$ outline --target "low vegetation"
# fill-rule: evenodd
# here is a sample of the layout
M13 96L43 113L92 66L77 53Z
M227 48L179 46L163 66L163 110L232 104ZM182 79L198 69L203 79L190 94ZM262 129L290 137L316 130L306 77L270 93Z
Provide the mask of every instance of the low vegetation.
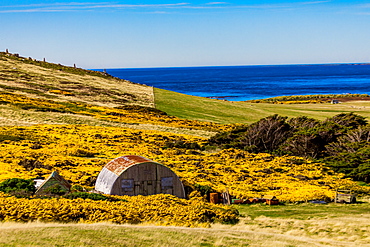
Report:
M96 177L106 163L115 158L126 154L141 155L163 164L174 170L191 189L195 189L195 185L207 186L218 192L223 192L227 187L232 195L238 198L260 197L264 195L276 195L281 201L302 202L313 200L332 200L336 189L351 189L361 194L365 194L370 191L370 187L360 186L355 182L344 178L343 174L336 173L321 163L294 156L275 156L265 153L254 154L246 151L233 148L209 152L206 138L174 134L166 132L137 130L126 128L104 127L98 127L79 125L36 125L29 127L0 127L0 134L12 133L12 137L4 140L0 144L1 166L0 181L17 177L25 179L40 177L46 177L55 170L74 185L84 186L91 189L94 185Z
M50 63L29 58L25 58L15 54L0 52L0 91L26 95L33 98L52 99L56 101L75 101L83 103L114 107L124 104L131 104L154 107L153 91L152 87L136 84L128 81L115 78L100 72L92 71Z
M236 230L213 228L189 228L167 227L139 226L128 225L96 224L45 224L39 223L25 224L5 223L0 226L0 244L6 246L50 246L56 243L60 246L90 246L92 245L100 247L121 246L164 247L201 246L215 246L219 247L236 246L251 246L258 247L262 244L266 246L313 246L317 245L322 246L335 246L337 247L360 246L348 241L334 241L330 239L321 240L308 237L277 234L262 231L240 230Z
M0 221L7 221L30 222L34 221L71 223L72 222L86 223L109 222L120 224L129 223L134 224L143 223L151 223L161 225L173 225L193 227L197 227L201 226L206 227L211 223L235 223L238 218L238 211L231 207L227 206L211 204L196 198L189 200L181 199L171 195L136 196L134 197L127 196L115 197L120 200L95 200L87 198L78 198L70 199L62 197L58 198L43 199L35 198L22 198L10 197L0 193Z
M370 147L369 143L370 131L370 127L365 118L359 115L351 113L343 113L321 121L305 117L289 118L275 115L262 119L255 123L248 126L240 126L230 131L220 133L209 139L209 145L215 145L221 148L237 148L255 153L265 152L280 155L293 155L317 160L326 164L337 172L346 174L346 176L361 181L370 182L370 168L369 157Z

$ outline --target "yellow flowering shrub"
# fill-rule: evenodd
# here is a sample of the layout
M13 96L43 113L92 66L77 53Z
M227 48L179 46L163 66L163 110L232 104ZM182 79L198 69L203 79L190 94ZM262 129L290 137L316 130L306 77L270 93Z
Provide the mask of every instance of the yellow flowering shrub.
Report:
M73 93L61 90L50 90L49 93L58 94L69 96L73 96Z
M3 140L0 144L0 181L13 177L26 178L32 178L40 176L47 176L53 170L59 171L66 179L78 184L90 186L94 186L94 180L104 165L109 161L119 156L127 154L132 154L152 158L156 153L160 153L167 142L174 142L179 139L189 142L202 143L204 139L194 137L185 135L178 135L156 131L146 131L112 127L113 128L85 126L66 126L37 125L30 127L4 127L0 128L0 136Z
M289 156L277 157L264 153L252 154L245 151L230 149L212 153L208 153L197 150L188 150L181 148L166 148L166 143L172 143L180 140L185 143L204 143L205 139L191 136L174 134L165 132L112 127L96 127L79 125L71 126L36 125L31 127L0 127L0 137L4 138L0 144L0 181L10 178L33 178L41 176L47 177L54 169L72 183L93 187L97 176L106 163L117 157L128 154L144 156L167 166L174 170L187 184L197 184L210 186L215 190L221 192L227 188L232 195L239 198L257 197L268 194L275 195L282 201L303 201L333 198L336 189L350 189L363 193L369 193L368 187L362 187L338 174L329 170L322 164L311 162L302 158Z
M168 148L167 143L173 143L180 140L185 143L196 143L200 145L206 141L202 138L157 131L141 130L113 127L97 127L81 125L37 125L30 127L0 127L0 136L2 140L0 144L0 181L15 177L28 179L40 176L46 177L54 170L58 171L63 177L75 184L89 187L93 187L97 176L106 163L115 158L124 155L140 155L161 163L169 167L177 173L184 182L191 185L197 184L210 186L217 191L222 192L227 188L232 195L238 198L259 197L263 195L276 195L280 200L294 202L333 198L336 189L350 189L365 194L370 192L369 187L359 186L354 182L326 168L323 164L311 162L302 158L289 156L277 157L264 153L252 154L245 151L230 149L213 153L181 148Z
M119 156L130 154L144 156L170 167L188 184L197 184L210 186L215 190L221 192L227 188L232 195L239 198L257 197L268 194L277 196L281 200L294 202L333 198L335 189L350 189L363 193L370 193L370 188L361 187L352 181L327 169L323 164L313 163L302 158L286 156L276 157L264 153L254 154L239 150L231 149L211 153L181 148L169 148L167 144L177 142L202 144L206 140L202 138L165 132L112 127L96 127L81 125L76 126L50 125L37 125L30 127L0 127L0 181L10 178L34 178L40 176L47 176L56 169L63 177L75 184L92 187L98 174L107 162ZM138 196L134 197L125 196L117 197L126 201L94 201L87 199L67 199L63 198L45 199L29 199L10 197L0 193L0 220L11 221L35 221L86 222L90 223L105 221L117 223L151 223L165 225L198 226L206 226L213 222L229 222L237 220L237 211L229 207L211 204L195 199L185 200L169 195Z
M98 201L87 199L76 199L72 200L63 198L43 199L31 199L8 197L0 193L0 221L16 221L25 222L38 220L45 222L78 222L85 223L108 222L121 224L126 223L149 223L161 225L175 225L192 227L207 226L211 223L216 222L224 223L231 222L235 222L238 218L238 211L230 206L216 205L197 200L189 200L181 199L171 195L134 196L134 197L127 196L117 197L120 201Z
M344 174L336 174L332 171L327 169L323 164L310 162L302 158L289 156L277 157L267 154L262 153L258 154L252 154L244 151L232 149L228 149L213 154L195 155L180 155L176 156L172 155L159 157L156 159L170 167L179 175L192 184L196 183L209 186L220 192L226 189L234 196L238 198L260 197L263 195L275 195L282 201L298 202L318 199L325 200L334 198L336 189L351 189L360 193L370 194L370 188L361 186L351 180L343 178Z

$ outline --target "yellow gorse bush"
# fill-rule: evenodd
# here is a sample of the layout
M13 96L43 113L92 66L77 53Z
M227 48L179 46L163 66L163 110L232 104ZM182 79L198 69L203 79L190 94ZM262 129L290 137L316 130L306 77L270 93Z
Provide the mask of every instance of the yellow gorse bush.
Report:
M108 222L121 224L126 223L149 223L163 225L174 225L194 227L205 226L209 226L210 223L217 222L223 223L232 222L238 219L238 211L229 206L217 205L212 204L199 200L189 200L181 199L171 195L136 196L132 197L129 196L115 197L123 201L98 201L87 199L76 199L72 200L63 198L43 199L29 199L10 197L0 194L0 221L13 221L26 222L31 221L56 222L78 222L85 223Z
M0 181L10 178L34 178L40 176L47 176L54 170L58 171L61 175L74 184L93 187L97 176L106 163L117 157L130 154L143 156L166 165L176 172L185 183L192 185L197 184L210 186L217 191L222 192L227 188L232 195L239 198L257 197L268 194L277 196L280 200L294 202L333 198L336 189L350 189L362 193L370 193L369 187L362 187L325 167L323 164L311 162L302 158L289 156L277 157L264 153L252 154L245 151L230 149L212 153L203 152L198 150L188 150L181 148L167 148L165 143L171 143L180 140L186 143L195 143L202 144L206 139L191 136L174 134L165 132L112 127L97 127L81 125L71 126L38 125L30 127L0 127L0 136L2 140L0 144Z

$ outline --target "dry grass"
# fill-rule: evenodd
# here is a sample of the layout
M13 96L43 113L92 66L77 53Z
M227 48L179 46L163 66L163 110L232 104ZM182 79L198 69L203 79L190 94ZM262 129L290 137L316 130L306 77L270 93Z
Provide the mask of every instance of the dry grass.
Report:
M249 218L245 218L237 225L231 228L240 231L263 232L265 233L295 237L301 240L309 239L321 242L331 243L335 246L370 246L370 238L369 234L370 230L370 214L367 214L360 217L355 217L351 216L331 218L330 217L320 218L316 218L307 220L289 219L273 218L262 216L257 217L253 220Z
M318 241L332 242L334 246L370 246L370 206L369 199L361 198L361 203L355 204L337 204L333 203L327 204L298 204L275 206L268 206L259 204L238 206L238 210L246 216L236 225L232 227L233 229L263 232L315 239Z
M3 91L13 91L16 93L21 93L33 97L38 97L42 98L53 97L57 100L64 101L76 101L110 107L118 106L124 103L136 104L146 106L154 106L154 99L153 88L148 86L133 83L125 80L121 80L108 77L107 78L88 75L80 75L42 67L6 57L3 56L0 62L0 89ZM68 96L61 94L51 93L52 90L60 90L72 93Z
M330 204L326 205L308 204L296 204L276 206L270 206L258 204L237 206L241 213L245 215L237 225L229 225L215 224L208 228L167 227L148 225L116 225L108 223L90 224L65 224L32 222L34 223L16 223L6 222L0 223L0 246L136 246L169 246L173 247L182 246L216 246L220 247L237 246L273 246L279 247L308 246L365 247L370 246L370 223L369 201L362 199L363 203L347 205L343 204Z
M238 229L234 226L227 229L217 226L209 229L199 228L166 227L100 224L54 224L30 223L26 224L14 223L2 223L0 226L0 245L5 246L109 246L171 246L171 247L184 246L277 246L369 246L368 245L346 239L341 241L324 238L314 238L307 236L298 236L294 234L281 234L272 232L265 229Z

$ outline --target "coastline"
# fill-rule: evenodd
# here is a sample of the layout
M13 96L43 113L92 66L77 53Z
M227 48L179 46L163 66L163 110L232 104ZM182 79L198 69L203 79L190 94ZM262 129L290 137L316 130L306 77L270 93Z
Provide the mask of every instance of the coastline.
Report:
M370 72L369 67L370 63L355 63L357 64L289 65L234 66L214 67L158 68L126 69L108 69L106 70L110 75L137 83L189 95L214 99L233 101L244 101L292 95L314 95L341 94L345 93L358 94L370 94Z

